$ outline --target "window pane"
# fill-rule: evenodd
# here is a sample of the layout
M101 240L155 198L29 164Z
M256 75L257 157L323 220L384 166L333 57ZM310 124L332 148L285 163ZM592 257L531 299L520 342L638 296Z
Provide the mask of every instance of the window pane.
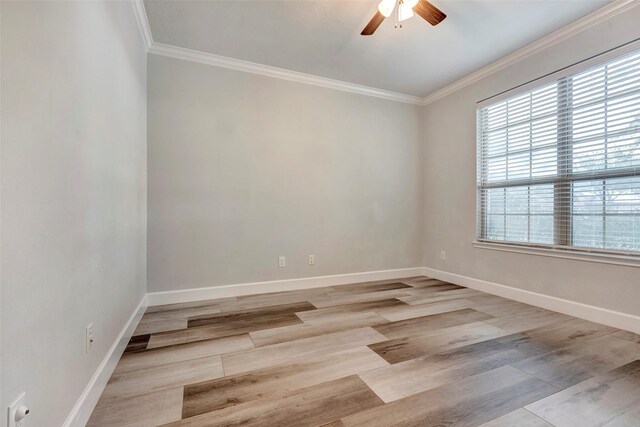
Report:
M487 209L489 214L504 214L505 210L505 190L501 188L495 189L496 188L487 190Z
M618 168L623 168L636 167L640 162L640 144L637 142L640 141L640 134L633 134L609 142L607 152L607 165L609 169Z
M605 166L605 141L602 139L581 143L577 143L573 145L573 173L592 171L603 169Z
M530 174L530 154L527 150L526 152L518 152L514 154L509 155L507 160L508 164L507 173L507 177L510 179L527 178Z
M506 179L506 157L498 157L496 158L491 158L487 160L485 175L488 182L502 181L502 180Z
M528 187L513 187L507 188L506 197L506 214L528 214Z
M603 225L602 216L590 215L573 215L573 245L578 246L596 248L603 248Z
M604 211L604 181L600 180L592 181L577 182L573 184L572 207L573 214L581 214L602 215Z
M640 177L634 177L630 178L626 178L610 179L606 180L605 194L606 200L606 213L612 215L640 215Z
M628 250L640 250L640 233L638 220L640 216L626 215L607 216L605 221L604 246L609 249Z
M525 215L515 215L507 215L506 220L506 224L507 228L506 233L506 240L510 241L519 242L528 242L528 217Z
M545 185L530 186L530 210L531 214L554 214L554 186L550 184Z
M499 128L504 126L507 124L506 103L493 106L487 108L486 113L487 120L487 124L486 128L489 130Z
M588 105L585 107L574 110L572 124L572 132L574 142L579 142L590 139L602 137L604 133L605 113L606 108L604 103L600 103L595 105Z
M637 219L640 215L640 177L624 177L573 183L573 209L574 215L588 214L585 219L574 216L573 232L575 245L625 250L638 250L637 244L640 239L640 230L637 226Z
M532 148L537 148L551 146L549 145L555 146L557 139L557 117L554 115L533 121L531 128L531 136Z
M530 187L530 234L529 241L533 243L554 244L554 185L539 185Z
M531 152L531 177L537 177L552 176L557 174L557 147L552 147L550 148L539 149Z
M531 232L530 241L531 243L550 244L554 244L554 219L553 215L548 215L544 216L535 216L531 217Z
M504 230L505 222L505 215L487 215L486 236L487 239L496 240L505 240L505 234Z

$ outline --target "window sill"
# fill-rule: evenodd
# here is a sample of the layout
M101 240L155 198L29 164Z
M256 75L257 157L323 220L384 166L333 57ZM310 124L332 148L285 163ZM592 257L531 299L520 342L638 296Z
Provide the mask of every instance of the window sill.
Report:
M549 247L521 245L517 244L481 241L473 241L472 244L475 248L517 253L567 259L588 262L592 262L633 267L640 267L640 255L633 255L613 253L593 252L586 250L581 250L561 249Z

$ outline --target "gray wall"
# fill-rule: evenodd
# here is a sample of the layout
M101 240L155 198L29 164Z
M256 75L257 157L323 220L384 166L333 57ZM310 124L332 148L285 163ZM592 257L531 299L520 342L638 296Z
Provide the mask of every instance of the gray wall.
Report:
M24 390L32 410L28 426L58 426L62 424L146 290L146 54L130 2L1 2L1 46L2 136L1 147L2 211L1 281L2 395L0 420L6 424L6 406ZM90 354L85 354L85 325L94 322L96 342Z
M150 292L270 280L420 266L421 258L421 145L419 135L420 107L158 56L149 54L148 95L148 194L149 198L148 237L148 284ZM287 256L287 268L277 268L278 255ZM307 266L307 255L316 255L316 266Z
M424 173L425 192L424 201L424 265L433 268L571 300L633 314L640 315L640 268L625 267L473 248L471 242L475 239L476 169L476 102L556 70L640 37L640 5L635 8L601 23L519 63L496 73L427 106L423 113ZM439 261L440 250L447 250L447 261Z

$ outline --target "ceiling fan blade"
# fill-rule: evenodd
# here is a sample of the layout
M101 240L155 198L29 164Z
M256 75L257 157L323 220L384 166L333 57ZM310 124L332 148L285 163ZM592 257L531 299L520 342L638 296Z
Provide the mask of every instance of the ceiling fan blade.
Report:
M361 33L361 35L366 35L364 36L372 35L384 20L385 16L381 14L378 10L376 13L366 26Z
M413 7L414 12L420 16L434 26L438 24L443 21L446 17L446 15L436 7L426 0L420 0L417 5Z

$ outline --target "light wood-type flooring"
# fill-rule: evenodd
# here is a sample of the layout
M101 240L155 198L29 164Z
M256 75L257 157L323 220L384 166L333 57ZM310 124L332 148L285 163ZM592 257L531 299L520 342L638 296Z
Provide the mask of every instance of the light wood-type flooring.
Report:
M101 396L88 426L227 426L234 425L283 426L469 426L499 427L518 426L640 426L640 339L638 335L429 278L411 278L149 307Z

